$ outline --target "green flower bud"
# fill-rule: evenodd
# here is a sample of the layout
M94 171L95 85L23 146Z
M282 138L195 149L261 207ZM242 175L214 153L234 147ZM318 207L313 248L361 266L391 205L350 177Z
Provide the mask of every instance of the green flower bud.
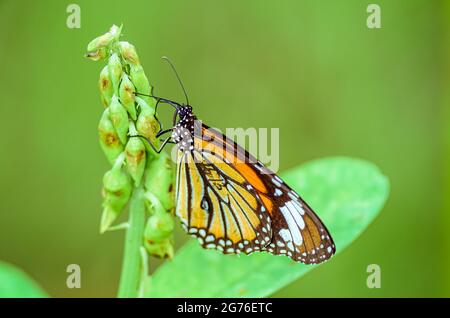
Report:
M159 257L165 257L172 258L174 253L172 242L174 226L174 220L172 215L166 212L165 208L162 204L158 197L148 190L145 194L145 199L147 200L148 208L151 212L151 216L148 218L144 232L144 244L149 254Z
M152 243L151 241L145 240L144 243L146 249L149 254L156 257L172 259L174 255L174 249L171 240L167 239L163 241L158 243Z
M106 65L102 70L100 74L99 83L99 87L101 95L101 99L102 103L105 107L108 107L111 102L111 99L113 95L113 89L111 81L109 77L108 67Z
M109 229L114 222L119 216L121 211L117 211L108 206L104 206L104 207L101 218L100 227L100 233L103 233Z
M136 96L136 100L140 108L140 112L136 123L136 127L139 134L147 138L155 145L159 145L159 141L156 137L156 134L160 127L155 117L155 111L154 107L149 106L142 98Z
M122 26L120 28L115 25L113 25L108 32L96 38L89 43L87 47L87 51L90 52L99 51L97 50L105 48L108 46L114 41L118 39L120 35Z
M103 180L104 194L104 199L103 203L105 207L108 207L119 213L123 210L130 197L132 186L130 177L121 166L122 166L123 159L118 157L118 161L121 161L120 164L115 164L112 169L105 173Z
M113 165L119 155L124 151L124 147L120 140L119 136L112 123L109 117L109 107L103 113L99 123L98 128L100 140L100 144L108 160Z
M143 94L147 95L151 95L152 89L141 65L139 64L133 65L135 64L130 64L130 77L135 87L137 92ZM143 97L146 102L151 106L155 106L155 101L153 98L147 97Z
M89 52L86 55L86 57L94 61L97 61L105 59L107 57L108 53L107 49L103 47L95 51Z
M139 64L139 58L136 51L134 46L128 42L124 41L120 41L122 42L119 42L119 47L121 54L122 58L130 64L134 64L135 65Z
M134 95L135 89L133 83L129 80L128 76L124 73L122 77L122 80L120 84L119 92L119 96L122 103L130 115L133 120L136 120L137 114L136 116L135 97L135 93Z
M125 153L128 171L134 181L136 188L141 182L142 178L144 174L146 163L146 149L144 144L141 138L129 138L125 148ZM132 122L130 122L130 135L136 135L138 134Z
M162 241L171 237L174 229L174 223L173 216L164 212L162 213L155 214L149 217L146 226L144 234L145 239L149 243L158 243Z
M113 39L113 35L109 32L106 33L94 39L88 44L87 49L88 52L93 52L104 48L109 45L112 41Z
M108 68L109 74L113 87L114 92L118 95L118 90L120 81L123 73L122 66L119 56L115 53L113 53L110 57L108 63Z
M103 205L104 209L102 215L100 229L101 233L105 232L113 223L117 219L130 198L132 188L130 176L122 169L124 157L123 153L117 159L112 169L105 173L103 180L103 197L104 195Z
M119 137L119 138L123 145L127 142L127 137L128 133L129 123L127 112L120 102L116 95L114 95L111 100L111 103L109 107L109 117Z
M174 165L173 165L169 155L165 152L161 152L161 154L155 157L152 161L148 163L145 173L144 186L147 191L151 192L154 196L158 198L165 210L169 211L173 210L175 204L174 193Z
M121 34L122 29L122 25L119 27L115 25L114 25L110 28L109 33L113 36L113 40L116 41L118 40Z

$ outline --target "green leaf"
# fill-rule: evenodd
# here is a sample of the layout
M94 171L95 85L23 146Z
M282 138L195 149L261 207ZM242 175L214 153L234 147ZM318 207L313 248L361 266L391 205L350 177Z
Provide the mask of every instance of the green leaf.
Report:
M0 298L31 298L48 297L45 293L30 277L21 270L14 266L0 261Z
M265 253L257 253L250 255L223 255L216 251L202 249L196 240L192 240L183 247L172 261L167 262L157 270L147 285L146 297L266 297L320 265L307 265L296 263L285 256L276 256ZM329 229L335 241L338 253L342 251L363 232L379 213L388 196L389 188L388 180L375 165L362 160L342 157L315 160L281 175L286 183L292 186L317 212ZM333 257L329 262L333 263Z

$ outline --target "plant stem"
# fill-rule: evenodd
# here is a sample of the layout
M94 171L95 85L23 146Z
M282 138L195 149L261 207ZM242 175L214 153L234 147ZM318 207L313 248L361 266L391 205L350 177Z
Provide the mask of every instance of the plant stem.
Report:
M142 273L141 270L141 254L140 250L142 243L145 224L145 206L142 185L134 189L130 202L129 217L129 226L127 230L125 240L124 255L121 275L118 294L118 298L133 298L138 296L139 285Z

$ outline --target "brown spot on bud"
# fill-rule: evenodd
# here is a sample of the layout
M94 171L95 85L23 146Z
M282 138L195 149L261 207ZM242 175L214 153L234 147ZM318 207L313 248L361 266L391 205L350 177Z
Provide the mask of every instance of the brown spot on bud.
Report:
M117 197L121 197L124 193L124 191L122 190L116 190L118 191L110 192L110 193Z
M133 95L134 90L128 85L125 85L124 87L126 92L130 95L134 97L134 93Z
M102 138L107 146L110 147L114 146L119 144L119 140L117 134L111 133L106 133Z
M103 77L101 81L102 90L103 89L107 89L110 83L110 82L107 78Z
M129 161L133 161L134 164L139 164L142 160L145 154L145 150L141 150L136 153L132 153L128 150L126 150L126 154L127 158Z

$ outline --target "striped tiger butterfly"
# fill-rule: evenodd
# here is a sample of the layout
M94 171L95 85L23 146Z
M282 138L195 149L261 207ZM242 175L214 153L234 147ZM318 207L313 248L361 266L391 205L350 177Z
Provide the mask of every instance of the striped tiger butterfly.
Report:
M175 107L172 128L158 131L157 137L170 133L157 150L147 138L147 141L156 152L161 152L167 143L177 144L176 201L176 214L181 221L182 227L191 235L197 238L204 248L218 250L225 254L250 254L257 251L264 251L277 255L286 255L295 261L307 264L316 264L328 260L335 252L335 245L328 230L309 205L293 190L276 175L239 145L216 130L207 126L197 119L189 103L185 89L172 63L166 58L173 69L180 83L186 98L186 104L181 104L164 98L148 95L157 99L157 104L165 103Z

